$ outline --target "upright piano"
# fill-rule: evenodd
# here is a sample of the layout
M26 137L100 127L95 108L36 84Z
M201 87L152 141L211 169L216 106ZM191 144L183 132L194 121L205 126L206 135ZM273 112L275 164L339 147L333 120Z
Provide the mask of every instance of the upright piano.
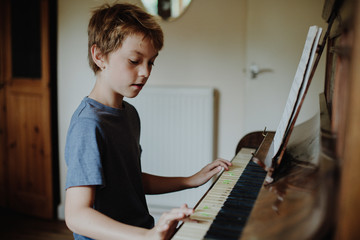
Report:
M325 0L322 17L329 24L325 35L323 48L326 59L326 75L324 91L319 97L320 113L308 121L294 127L282 154L281 161L273 158L270 167L264 160L268 158L270 146L275 132L260 131L247 134L238 144L232 166L229 171L224 171L195 207L195 213L179 227L172 239L176 240L215 239L292 239L360 239L360 227L357 226L360 219L360 140L360 70L360 0Z

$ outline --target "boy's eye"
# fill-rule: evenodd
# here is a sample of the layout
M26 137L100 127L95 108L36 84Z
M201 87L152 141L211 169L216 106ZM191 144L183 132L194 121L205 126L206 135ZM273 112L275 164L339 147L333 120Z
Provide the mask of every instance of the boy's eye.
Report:
M130 63L135 65L139 64L139 61L135 60L129 60Z
M129 63L134 64L132 65L136 65L140 64L140 60L133 60L129 59ZM148 64L150 66L154 66L154 61L149 61Z

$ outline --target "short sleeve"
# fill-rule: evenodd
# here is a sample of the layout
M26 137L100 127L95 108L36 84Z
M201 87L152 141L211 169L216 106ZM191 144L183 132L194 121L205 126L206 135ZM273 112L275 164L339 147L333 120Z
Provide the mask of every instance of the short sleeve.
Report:
M65 152L65 158L67 165L66 189L74 186L97 185L104 185L101 158L101 149L100 149L102 138L97 122L93 119L82 118L78 118L70 124L66 141Z

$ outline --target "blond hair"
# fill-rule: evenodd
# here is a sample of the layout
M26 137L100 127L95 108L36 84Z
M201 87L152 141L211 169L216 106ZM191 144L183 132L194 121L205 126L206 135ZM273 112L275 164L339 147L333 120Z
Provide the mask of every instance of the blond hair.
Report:
M99 48L102 54L106 56L111 52L121 47L123 40L128 36L132 34L143 34L144 38L148 38L151 42L154 48L159 52L163 46L163 33L159 25L154 17L146 12L140 7L130 4L124 4L115 4L111 6L109 4L105 4L94 11L88 26L88 58L90 67L95 73L100 69L93 60L91 56L91 48L94 44Z

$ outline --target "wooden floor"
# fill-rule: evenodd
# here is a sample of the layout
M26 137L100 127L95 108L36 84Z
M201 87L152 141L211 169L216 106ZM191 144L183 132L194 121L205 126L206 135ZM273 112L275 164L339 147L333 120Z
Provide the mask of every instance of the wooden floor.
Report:
M52 220L45 220L33 217L31 217L14 213L7 210L0 209L0 239L9 240L62 240L74 240L71 232L65 225L64 221Z

